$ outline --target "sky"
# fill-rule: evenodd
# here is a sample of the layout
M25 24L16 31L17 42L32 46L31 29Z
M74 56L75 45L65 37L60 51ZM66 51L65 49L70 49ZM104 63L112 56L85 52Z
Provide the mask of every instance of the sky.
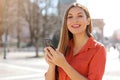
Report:
M111 36L114 30L119 29L120 29L120 21L119 23L120 19L119 21L120 17L120 11L119 7L120 9L119 0L77 0L77 1L86 6L87 6L88 9L90 13L91 17L92 18L96 19L94 18L100 18L104 19L105 24L104 29L104 36L109 37Z

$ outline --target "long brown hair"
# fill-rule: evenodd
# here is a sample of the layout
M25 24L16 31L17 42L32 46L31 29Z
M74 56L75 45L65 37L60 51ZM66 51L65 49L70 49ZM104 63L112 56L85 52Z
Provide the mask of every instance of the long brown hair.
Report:
M82 9L83 9L83 10L85 13L88 19L89 17L90 21L89 25L87 25L86 29L86 33L88 36L88 37L92 36L91 31L92 33L92 24L90 16L88 9L84 6L78 3L74 3L70 5L66 11L64 15L62 28L61 29L60 39L58 47L58 50L65 55L66 53L66 48L67 50L69 40L73 38L73 34L68 30L67 25L67 18L69 10L74 7L78 7Z

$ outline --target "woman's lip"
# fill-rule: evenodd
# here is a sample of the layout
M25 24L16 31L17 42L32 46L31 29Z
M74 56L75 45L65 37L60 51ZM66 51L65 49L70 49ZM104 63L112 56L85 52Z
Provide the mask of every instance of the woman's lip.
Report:
M79 28L81 26L77 24L76 24L71 26L74 28Z

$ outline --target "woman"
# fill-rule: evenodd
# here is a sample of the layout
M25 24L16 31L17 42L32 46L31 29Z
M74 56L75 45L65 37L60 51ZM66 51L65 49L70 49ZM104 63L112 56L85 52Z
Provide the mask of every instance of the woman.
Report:
M62 80L102 80L102 79L104 72L106 60L106 52L104 46L100 43L95 40L94 39L92 36L91 31L92 33L92 28L91 19L88 11L86 7L78 3L74 3L68 8L65 14L64 19L63 25L61 30L61 34L59 44L57 49L55 50L51 47L50 46L45 48L45 58L49 65L49 67L47 72L45 75L45 79L48 80L57 80L55 79ZM57 70L56 68L57 65ZM57 77L56 75L57 73Z

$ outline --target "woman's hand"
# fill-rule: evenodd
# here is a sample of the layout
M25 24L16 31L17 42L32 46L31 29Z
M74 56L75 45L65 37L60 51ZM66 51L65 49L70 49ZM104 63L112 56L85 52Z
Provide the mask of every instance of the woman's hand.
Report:
M45 49L44 47L45 54L45 58L46 62L50 65L48 66L55 66L55 64L51 62L51 56L50 58L51 53L50 55L49 51L47 47Z
M45 50L46 54L46 58L45 56L47 62L51 65L51 64L54 65L52 64L59 66L60 67L64 67L65 66L67 62L63 54L61 53L57 50L55 50L51 47L46 47Z

